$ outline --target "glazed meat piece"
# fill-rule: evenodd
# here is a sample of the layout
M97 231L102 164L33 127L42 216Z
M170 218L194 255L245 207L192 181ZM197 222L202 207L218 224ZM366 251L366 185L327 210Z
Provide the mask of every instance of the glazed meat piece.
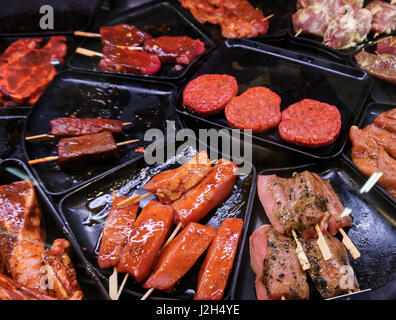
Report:
M101 132L105 130L109 131L115 135L119 135L123 134L123 123L118 120L107 119L87 118L82 119L80 118L71 117L67 118L58 118L50 120L51 130L51 134L57 137L68 137L84 135Z
M209 248L204 261L199 271L197 288L194 296L194 300L221 300L227 285L227 281L232 270L236 253L243 228L243 220L238 218L227 218L222 221L216 235Z
M390 36L380 40L377 42L376 51L379 54L389 54L396 55L396 36Z
M139 215L129 235L126 246L122 250L120 261L117 265L119 272L127 272L139 283L145 280L150 274L153 268L154 263L159 251L164 243L173 223L173 209L171 206L162 204L155 200L151 200L143 209Z
M346 49L354 46L366 40L371 29L372 15L370 11L366 9L356 7L354 8L350 7L345 14L339 14L333 17L328 26L324 36L323 43L334 49Z
M376 172L383 172L383 175L378 182L392 197L396 198L396 160L389 156L389 155L382 146L377 143L375 139L371 138L368 133L353 125L350 130L350 137L352 144L351 157L354 163L363 174L370 176Z
M151 38L149 34L140 30L136 27L132 25L124 24L121 24L113 26L102 26L100 29L101 41L103 46L139 46L143 45L145 41Z
M9 46L6 49L0 57L0 66L3 64L10 63L16 60L17 60L25 55L30 51L33 49L37 49L42 41L41 39L29 38L22 38L14 42Z
M176 63L186 65L190 64L195 58L202 54L205 50L204 44L201 40L197 39L195 40L189 37L185 36L174 37L168 36L161 36L163 37L153 38L146 41L143 48L145 52L157 55L163 63Z
M138 50L129 49L128 47L112 46L104 46L103 49L103 56L99 63L99 68L106 71L138 74L145 75L154 75L160 70L161 66L161 62L158 56L153 54L146 53Z
M4 106L31 105L35 103L44 89L56 74L56 70L50 61L55 58L62 62L67 50L66 43L66 38L62 36L53 36L43 48L27 50L25 54L7 63L0 64L0 99Z
M359 67L373 76L391 83L396 85L396 56L389 54L372 54L363 50L355 55L355 61Z
M201 23L207 22L213 24L219 24L221 27L221 32L224 38L243 38L252 37L265 34L268 30L268 20L265 20L261 11L256 9L246 0L231 1L231 0L224 1L214 0L202 0L198 1L192 0L179 0L182 6L190 11L197 20Z
M24 286L31 289L40 290L40 281L43 276L42 265L42 256L45 252L44 243L44 233L41 227L41 211L38 204L32 183L27 180L12 183L8 185L0 186L0 231L0 259L2 263L10 276Z
M148 191L158 196L160 202L163 203L170 204L178 199L189 190L195 186L209 173L212 168L206 151L202 151L187 162L178 168L164 171L155 175L143 188Z
M373 32L380 34L384 33L388 34L396 30L396 4L391 4L387 2L378 0L374 0L369 3L365 8L371 11L373 15L373 19L372 28Z
M202 254L206 251L216 234L216 229L212 226L206 226L193 222L192 222L179 234L169 243L162 248L153 272L143 285L144 288L153 288L161 290L169 290L173 288L177 281L181 279L195 263Z
M101 132L77 137L65 138L60 139L58 143L58 157L57 162L62 167L69 167L85 165L91 165L95 163L102 163L106 161L115 160L119 158L118 147L112 135L108 130Z
M127 199L128 198L123 196L117 197L113 197L111 209L107 217L103 228L98 257L98 263L101 268L107 268L118 264L122 250L126 244L130 233L134 224L139 207L139 203L123 207L118 207L117 204Z
M185 194L171 205L175 211L175 219L176 223L182 223L183 228L191 222L196 222L200 220L229 196L234 186L236 180L236 176L238 168L233 162L223 159L219 159L214 167L204 179L196 186Z
M303 299L309 299L309 289L307 281L306 274L302 269L296 254L296 246L293 240L277 233L271 225L263 225L252 233L249 240L250 259L250 263L255 276L255 284L257 300L280 300L283 296L286 300Z
M27 288L23 286L18 282L10 278L9 278L2 274L0 274L0 300L55 300L49 296L44 294L37 290Z
M68 241L63 239L56 239L53 243L52 247L44 252L43 259L49 284L51 284L47 290L49 295L57 299L64 300L83 300L83 293L77 280L76 271L67 253L67 251L70 245Z
M381 146L382 146L389 155L395 159L396 159L396 133L391 132L385 129L379 127L374 124L371 124L367 126L362 130L366 133L372 138ZM396 118L395 121L396 123Z
M347 254L341 242L336 238L331 236L327 233L324 233L324 237L333 257L326 261L324 260L316 240L302 240L302 244L307 257L310 263L311 267L308 272L322 298L326 299L349 293L348 292L349 290L353 292L359 291L359 285L355 277L354 272L349 262Z
M396 134L396 108L395 108L380 114L374 121L375 125L381 128L388 130L388 131Z

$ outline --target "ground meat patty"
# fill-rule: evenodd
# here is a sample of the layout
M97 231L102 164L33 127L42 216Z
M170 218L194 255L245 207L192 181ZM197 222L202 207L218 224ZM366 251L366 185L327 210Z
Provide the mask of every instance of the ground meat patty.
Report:
M239 96L233 98L229 104L225 107L225 115L230 126L239 129L250 129L254 132L263 132L277 126L281 118L280 106L281 102L281 97L266 87L254 87L247 90Z
M288 142L296 145L314 148L326 146L334 142L338 136L341 128L341 116L337 108L337 107L311 99L306 99L291 105L282 112L282 118L279 127L279 132L282 139Z
M225 74L204 74L190 81L183 92L183 104L188 108L200 114L205 115L213 114L221 112L225 107L238 92L238 85L236 79L232 76Z

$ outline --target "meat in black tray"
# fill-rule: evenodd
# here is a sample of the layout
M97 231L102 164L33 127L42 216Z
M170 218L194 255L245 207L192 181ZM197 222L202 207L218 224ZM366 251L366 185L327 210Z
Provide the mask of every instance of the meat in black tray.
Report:
M359 191L362 185L368 180L361 174L342 157L321 164L310 164L294 167L275 169L268 169L261 171L258 175L268 175L275 174L281 177L290 178L294 172L301 172L306 170L316 173L321 177L329 180L334 190L341 200L344 206L352 209L353 222L351 228L343 228L361 253L361 257L355 261L348 253L350 262L360 286L360 290L372 289L367 295L372 299L396 299L396 261L394 253L396 240L396 233L394 223L395 219L396 207L374 188L369 193L361 195ZM236 281L232 289L232 299L251 300L256 300L254 275L249 263L250 259L249 250L249 238L254 231L264 224L270 224L256 190L256 195L252 211L252 218L248 227L248 233L241 259L246 262L240 266ZM310 299L315 300L322 299L309 279L310 293Z
M183 11L169 2L164 2L152 3L140 6L118 14L110 19L104 22L104 26L112 26L120 24L130 24L149 34L154 38L162 36L187 36L193 39L199 39L205 44L205 52L209 52L215 45L210 35L200 27L199 23L190 18L185 16ZM162 67L156 75L139 75L130 73L127 75L143 78L148 78L160 80L181 80L194 62L193 60L189 65L184 65L172 63L162 63ZM112 73L114 72L103 71L98 66L100 59L99 57L89 57L75 53L68 62L70 68L78 70ZM80 47L98 52L102 52L102 46L100 38L86 38L81 42ZM92 32L99 32L99 26ZM125 75L127 73L117 73Z
M146 131L151 128L159 129L164 132L168 120L176 121L176 127L179 128L178 117L172 105L172 101L175 94L175 86L165 83L145 81L140 81L103 75L90 74L70 71L65 71L58 75L50 85L36 104L28 118L25 130L25 136L33 136L50 132L50 120L61 117L98 118L118 119L124 123L131 122L133 123L124 127L124 134L116 138L117 142L140 139L138 142L118 147L120 156L117 161L110 161L103 164L93 163L88 166L80 166L66 169L62 168L54 161L32 165L31 168L35 176L42 185L46 192L55 195L64 193L105 172L141 154L134 150L145 145L149 142L144 142L144 136ZM28 160L57 155L57 149L58 139L48 139L46 140L24 142L25 155Z
M92 270L92 267L84 257L83 254L76 241L68 229L64 228L63 223L52 205L41 190L35 185L35 191L42 214L42 225L45 231L45 248L50 248L55 239L65 239L69 241L70 245L70 250L69 255L77 272L77 279L80 285L84 295L84 299L108 299L107 293L104 287ZM12 159L0 161L0 186L7 185L17 181L26 180L32 180L34 185L35 183L31 174L26 167L21 161Z
M97 272L104 281L108 284L108 278L113 272L112 268L106 269L100 269L97 262L97 258L103 225L108 214L112 203L112 195L114 191L117 196L129 196L135 193L143 194L142 186L146 183L156 174L165 170L176 168L180 166L178 162L184 157L190 158L197 153L197 148L189 146L178 150L177 154L161 164L148 165L143 157L124 165L101 178L65 196L59 204L59 210L65 221L71 228L81 247L86 248L85 253L88 260L94 265ZM236 182L229 197L200 221L198 222L205 225L211 225L217 228L224 219L230 217L244 219L244 230L238 247L242 249L245 238L245 231L249 221L255 185L255 170L253 166L252 169L237 176ZM202 256L169 293L157 290L151 294L150 299L174 299L189 300L193 299L197 283L197 278L199 267L203 260ZM123 292L128 295L142 297L147 291L130 276ZM241 252L238 248L233 267L223 298L228 300L234 275L238 272ZM140 206L145 206L153 196L141 201ZM123 279L125 274L119 274L119 282Z
M280 107L281 111L285 109L290 105L304 99L314 99L337 107L341 115L341 126L340 133L336 140L328 146L317 148L301 147L287 142L281 139L277 128L258 134L253 133L253 143L260 145L270 145L298 152L311 157L325 159L335 157L341 153L347 140L349 127L357 121L369 91L370 78L366 73L355 68L331 62L307 55L243 39L228 40L206 59L200 62L188 76L189 81L203 74L227 74L235 77L239 86L238 96L251 87L264 86L278 94L282 100ZM175 103L177 111L202 123L218 127L229 128L224 112L218 114L205 117L194 113L183 106L183 87L179 92Z

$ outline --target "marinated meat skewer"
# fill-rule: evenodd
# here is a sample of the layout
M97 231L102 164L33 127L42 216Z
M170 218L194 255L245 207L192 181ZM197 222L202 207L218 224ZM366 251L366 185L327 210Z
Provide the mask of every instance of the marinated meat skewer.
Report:
M396 36L390 36L381 39L377 41L376 52L379 54L389 54L396 55Z
M138 139L116 143L112 135L109 131L102 131L102 132L81 136L60 139L58 143L58 156L52 156L28 161L30 165L56 160L61 167L66 168L90 164L94 162L98 163L118 159L119 155L118 151L118 147L124 145L137 142L140 140Z
M255 284L257 299L262 300L275 299L279 299L283 298L288 300L297 299L309 299L309 289L305 272L301 268L296 252L296 246L293 240L277 233L271 225L263 225L252 233L249 240L250 256L250 263L255 275Z
M325 232L324 236L330 248L333 258L327 261L323 259L317 243L313 240L302 240L303 245L308 258L312 266L308 271L309 274L321 296L325 299L331 298L337 296L351 292L359 291L359 286L357 282L352 268L349 263L347 254L341 242L336 238Z
M120 120L93 118L85 118L69 117L67 118L55 118L50 121L51 129L50 134L45 134L34 136L30 136L25 138L26 141L31 141L40 140L44 138L60 138L78 136L101 132L105 130L109 131L115 135L123 135L123 127L132 124L129 122L122 123Z
M386 33L388 34L396 30L396 5L383 1L378 0L374 0L369 3L366 7L366 9L370 10L373 16L372 30L377 34L375 35Z
M169 204L178 199L189 190L195 186L210 172L212 168L206 151L201 151L191 159L180 167L159 173L152 178L143 188L149 192L142 196L138 195L138 196L135 195L119 203L118 206L122 207L122 206L138 202L142 199L153 194L156 194L160 202Z

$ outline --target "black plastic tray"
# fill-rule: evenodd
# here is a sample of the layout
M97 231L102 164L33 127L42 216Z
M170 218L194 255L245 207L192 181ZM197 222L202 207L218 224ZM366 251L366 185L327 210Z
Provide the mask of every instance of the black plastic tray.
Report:
M358 127L362 129L366 126L374 122L375 118L380 114L396 107L396 105L382 104L383 103L372 102L366 106L366 107L358 124ZM352 146L350 140L349 140L346 148L344 154L348 162L358 171L359 170L355 165L352 160L350 155ZM391 196L388 192L377 183L374 187L376 188L387 198L394 204L396 209L396 199Z
M19 0L17 1L2 1L0 5L0 36L23 35L37 35L63 33L67 32L71 33L77 30L86 30L91 23L103 0L88 0L84 1L74 0L63 1L53 0ZM54 11L54 29L41 29L39 24L40 20L44 15L39 12L42 5L50 5Z
M327 49L331 51L335 54L345 58L352 56L357 53L368 43L374 40L374 32L370 31L367 37L367 40L362 43L357 45L357 46L346 49L334 49L329 47L322 43L323 39L322 37L301 33L298 37L300 40L312 45L320 47L324 49ZM296 32L294 31L292 21L292 16L297 10L296 5L297 1L294 1L294 7L293 12L291 16L290 16L288 33L291 37L296 38L295 35ZM373 0L364 0L364 7Z
M25 135L36 135L50 132L50 120L59 117L65 117L74 115L78 117L98 117L118 119L124 122L130 122L134 124L125 128L125 135L119 138L118 141L125 141L133 139L140 139L140 142L120 147L120 157L117 161L103 165L97 165L69 170L63 170L53 161L31 166L32 171L47 193L54 195L60 195L125 162L140 155L133 149L148 144L144 140L145 131L153 127L164 131L168 120L177 122L175 127L179 128L178 116L172 104L176 89L172 84L148 81L142 81L105 75L101 75L71 71L63 71L53 80L37 102L28 118L25 130ZM31 160L57 154L57 140L47 140L38 142L24 142L26 160Z
M45 244L47 248L51 246L53 241L58 238L65 238L70 242L71 246L69 255L76 269L78 280L84 293L85 299L109 299L106 290L98 278L92 270L92 267L85 258L76 241L68 229L64 227L62 221L54 208L40 188L36 184L29 171L22 161L10 159L0 161L0 185L5 185L16 181L28 179L33 181L40 207L42 211L44 228L46 233L46 240Z
M115 25L123 23L131 24L148 33L154 37L165 36L188 36L194 39L199 39L204 42L207 54L215 45L208 33L200 27L199 23L185 16L185 13L170 2L165 1L146 4L123 12L117 16L105 21L104 25ZM140 75L129 73L119 73L103 71L98 66L101 57L88 57L74 53L68 63L69 67L77 70L90 71L134 77L140 78L162 80L172 80L177 81L183 78L194 63L194 60L188 65L183 67L179 66L176 69L176 64L172 63L163 64L160 71L155 75L150 76L146 75ZM102 52L102 45L100 39L90 38L86 38L81 42L80 47L99 52ZM94 30L94 32L99 32L99 25Z
M377 102L390 103L396 104L396 85L376 77L372 76L373 80L372 82L371 93L372 98ZM364 50L370 53L375 53L376 48L376 44L371 42L365 46L363 50ZM354 55L349 57L349 63L358 68L359 68L354 58ZM387 37L387 35L380 37L375 41L381 38ZM396 35L396 32L393 34Z
M358 69L296 52L244 39L232 39L225 42L212 54L204 61L200 62L188 78L193 79L202 74L211 73L223 73L235 76L239 85L239 95L250 87L259 86L266 86L278 94L282 99L281 110L296 102L306 98L314 99L337 106L341 114L342 120L341 133L334 143L326 147L313 149L296 146L283 141L280 137L277 128L262 134L253 134L253 142L257 144L268 144L298 152L311 157L325 159L335 157L341 153L345 145L349 132L349 128L357 119L364 105L370 84L370 77L364 72ZM200 116L186 109L182 104L182 95L183 87L176 98L175 103L178 112L185 115L214 126L225 128L229 128L224 113L207 117Z
M396 231L395 227L396 209L381 193L374 189L364 196L360 196L359 189L368 179L361 174L342 157L320 164L310 164L294 167L262 170L259 174L276 174L283 177L290 177L292 173L307 170L315 172L325 179L329 179L335 191L339 196L345 206L352 209L353 224L349 230L345 229L349 236L361 253L361 258L355 260L349 255L349 260L356 274L361 290L372 289L371 299L396 299L396 262L395 255ZM242 251L243 255L241 259L245 262L239 269L238 277L233 288L231 298L238 300L255 300L254 274L250 266L249 245L248 239L255 229L264 224L268 225L269 221L261 204L256 191L256 195L252 212L252 217L248 230L247 240ZM321 299L311 282L311 300L317 300Z
M175 161L184 155L193 156L197 151L196 147L184 147L175 155L162 164L147 165L143 157L128 163L87 185L65 196L59 204L59 211L77 238L81 247L86 248L85 253L87 258L95 267L99 276L107 283L107 279L112 273L112 269L100 269L97 264L97 253L100 237L105 219L111 206L112 192L116 191L116 195L131 195L137 190L142 191L141 187L150 180L152 176L159 172L180 166ZM245 226L249 223L251 207L253 200L255 185L255 170L253 166L249 173L238 176L233 192L225 202L206 216L200 223L218 227L222 220L228 217L239 217L244 219ZM198 263L182 278L171 292L167 293L155 290L149 298L153 299L172 299L192 300L195 291L199 266L202 261L202 256ZM124 292L135 297L141 297L147 291L130 278L125 287ZM241 251L239 250L235 260L234 268L230 277L223 299L229 298L233 278L238 272ZM240 245L242 248L246 235L245 228L243 234ZM145 200L144 205L148 202L150 198Z
M51 36L39 35L35 36L27 35L25 36L18 36L0 37L0 53L3 53L7 48L11 44L19 39L24 38L35 38L42 39L41 45L45 45L47 43ZM65 69L67 65L67 61L70 57L77 47L76 39L72 36L64 34L58 34L66 37L67 41L66 43L67 47L67 52L64 58L63 64L56 64L54 65L57 71L59 72ZM13 107L6 108L6 109L23 108L30 108L33 106L25 106L21 106ZM0 107L4 109L1 105L0 102Z

